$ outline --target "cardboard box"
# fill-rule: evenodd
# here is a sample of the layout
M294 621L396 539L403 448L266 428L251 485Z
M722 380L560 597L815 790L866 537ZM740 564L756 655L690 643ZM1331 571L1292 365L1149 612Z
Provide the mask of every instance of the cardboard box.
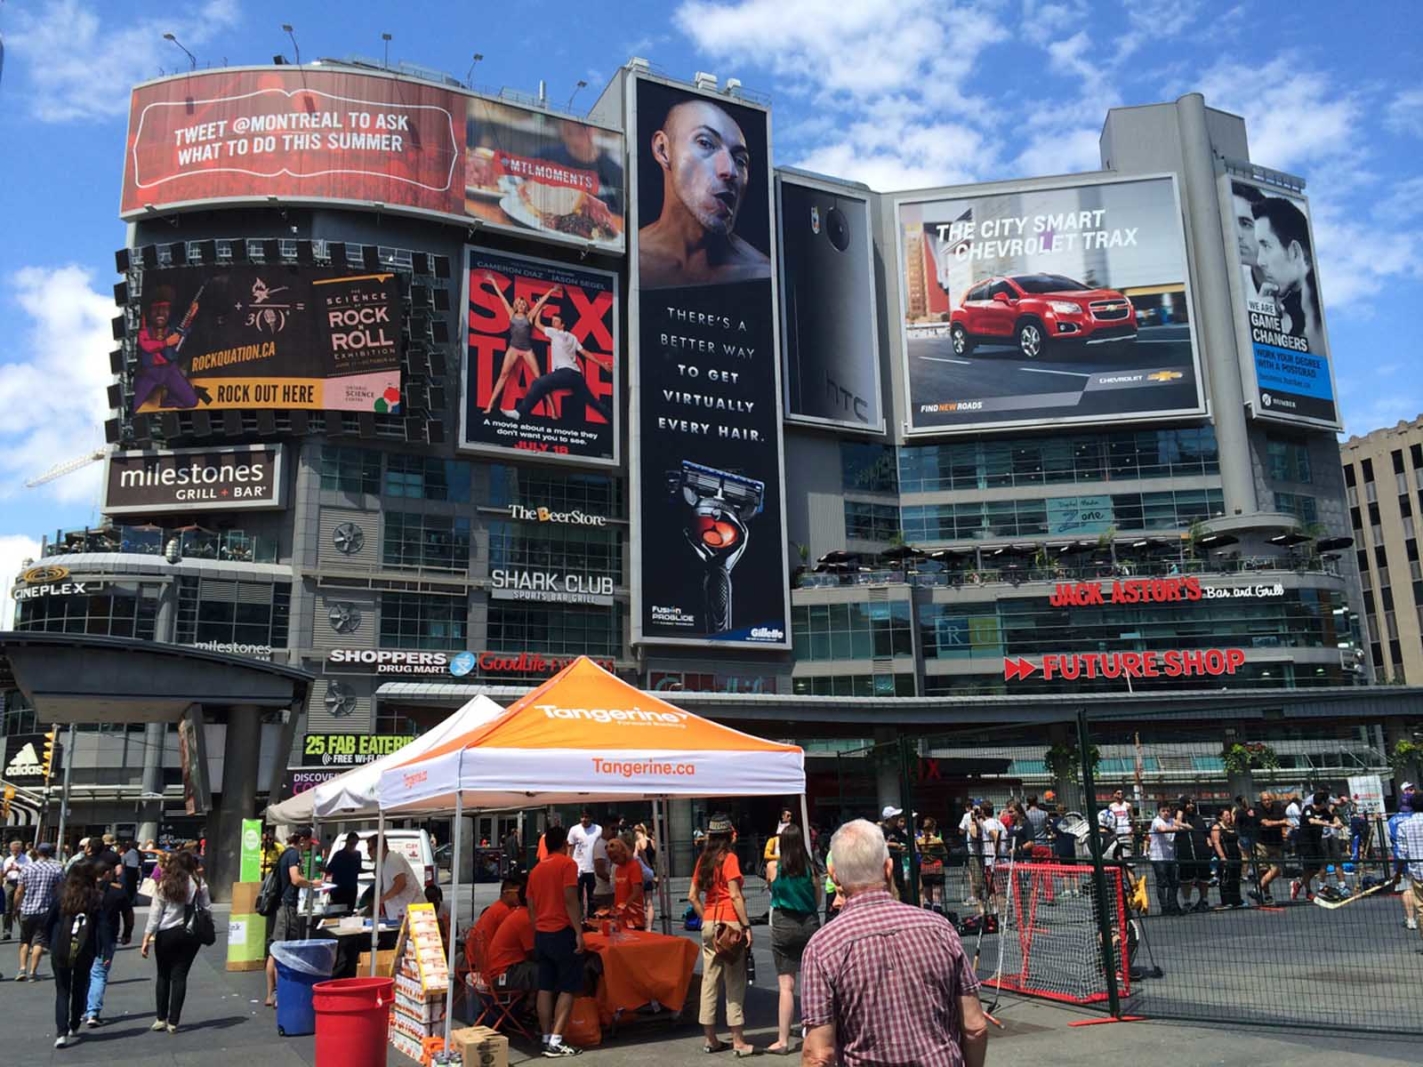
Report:
M508 1067L509 1042L505 1036L488 1027L478 1026L451 1031L449 1048L461 1056L464 1067Z
M376 965L377 976L388 977L394 977L397 963L395 949L378 951ZM370 975L371 960L369 952L363 952L360 956L358 966L358 977L366 977Z
M233 882L231 893L231 915L249 915L256 914L256 904L261 885L261 882Z
M229 917L226 965L226 970L239 972L262 969L265 965L265 955L267 920L264 916L234 912Z

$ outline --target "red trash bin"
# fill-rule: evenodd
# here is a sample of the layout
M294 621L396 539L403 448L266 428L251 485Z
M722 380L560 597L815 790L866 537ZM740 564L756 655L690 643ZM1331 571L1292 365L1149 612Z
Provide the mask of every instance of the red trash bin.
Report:
M313 1006L316 1018L315 1067L386 1067L390 1009L393 1001L393 978L365 977L321 982L313 987Z

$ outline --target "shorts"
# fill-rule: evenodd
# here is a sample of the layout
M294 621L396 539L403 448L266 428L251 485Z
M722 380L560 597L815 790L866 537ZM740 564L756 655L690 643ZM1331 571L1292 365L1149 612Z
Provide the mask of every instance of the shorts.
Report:
M800 912L778 907L772 912L771 927L771 943L773 959L777 975L795 975L799 973L804 949L811 937L820 927L819 918L815 912Z
M1208 861L1197 861L1188 859L1179 862L1179 877L1181 884L1200 881L1204 882L1209 881L1211 876L1210 865Z
M1283 861L1283 845L1279 843L1268 843L1261 841L1257 841L1254 850L1254 858L1259 861L1266 862L1273 866L1280 866Z
M581 993L584 985L582 964L577 951L577 938L572 926L555 932L535 931L535 958L538 970L537 987L540 992L556 992L576 995Z
M531 991L538 988L539 966L537 962L530 960L513 964L494 981L493 988L498 991L511 990Z
M300 935L301 915L297 905L282 905L274 915L271 927L271 935L268 939L266 948L269 954L271 943L275 941L286 941L299 939Z
M1329 862L1338 865L1343 863L1346 857L1344 840L1336 836L1322 838L1322 850L1324 858Z
M45 925L46 913L20 916L20 946L47 947L47 942L48 933Z
M967 857L967 865L970 891L973 896L982 897L983 877L982 857L971 855Z

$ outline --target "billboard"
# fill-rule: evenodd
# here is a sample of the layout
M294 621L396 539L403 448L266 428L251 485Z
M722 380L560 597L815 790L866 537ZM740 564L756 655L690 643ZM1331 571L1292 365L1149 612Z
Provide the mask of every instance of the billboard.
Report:
M507 455L512 452L612 465L618 463L618 412L620 388L619 301L618 278L611 273L472 248L467 251L465 286L466 330L461 448Z
M389 273L357 274L335 267L229 264L205 267L182 267L144 271L137 344L138 369L131 384L134 413L171 410L294 409L397 413L400 401L400 301L396 277Z
M898 255L909 433L921 434L1063 422L1095 422L1198 414L1204 410L1198 352L1194 335L1182 217L1174 179L1170 175L1105 181L1081 179L1060 187L995 188L897 203Z
M216 510L277 508L282 506L282 450L280 445L255 445L220 448L114 452L107 456L102 509L106 514L125 514L172 510Z
M637 354L632 363L632 432L634 641L782 648L790 646L780 424L768 113L760 108L644 78L634 79L628 129L635 131L634 216L637 227L630 320L637 323Z
M451 87L375 72L287 67L264 67L192 73L140 85L132 93L121 207L122 218L229 203L336 203L452 218L500 229L619 252L623 249L623 136L579 120L472 95Z
M1332 373L1307 200L1275 187L1232 176L1221 178L1230 232L1228 246L1235 248L1235 281L1238 333L1247 356L1241 359L1246 402L1256 417L1341 428Z
M867 430L884 430L869 199L849 186L778 175L777 184L785 406L786 418Z

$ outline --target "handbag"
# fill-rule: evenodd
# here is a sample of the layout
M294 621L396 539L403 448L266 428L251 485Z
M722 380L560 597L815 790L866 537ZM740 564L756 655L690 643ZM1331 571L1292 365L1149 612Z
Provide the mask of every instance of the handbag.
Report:
M212 946L216 940L216 929L211 910L194 904L185 904L185 917L183 929L188 936L197 939L202 946Z
M713 933L712 946L715 955L724 960L734 960L740 956L745 946L747 932L739 926L724 922L717 922Z

